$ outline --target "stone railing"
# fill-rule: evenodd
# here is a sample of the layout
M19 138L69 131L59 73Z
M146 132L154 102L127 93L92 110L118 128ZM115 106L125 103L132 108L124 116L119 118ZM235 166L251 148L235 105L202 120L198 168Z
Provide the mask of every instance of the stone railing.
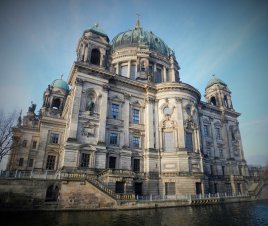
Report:
M193 194L180 195L138 195L134 198L136 198L136 201L187 201L190 203L197 204L203 202L203 203L214 202L218 202L221 200L226 199L241 198L245 198L250 196L247 194L234 194L221 193L217 193L215 194L206 194L192 195Z
M31 178L38 179L59 179L60 175L60 173L59 171L41 170L24 171L20 170L17 170L13 171L1 171L0 174L0 178L8 178L25 179L33 179Z

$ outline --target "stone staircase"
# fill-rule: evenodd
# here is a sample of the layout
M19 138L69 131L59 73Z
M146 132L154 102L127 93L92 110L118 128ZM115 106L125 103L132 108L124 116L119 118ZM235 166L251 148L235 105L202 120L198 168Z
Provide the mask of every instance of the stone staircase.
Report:
M60 174L60 178L61 180L80 181L86 181L95 186L95 187L111 197L112 198L116 200L135 200L135 194L132 193L128 194L122 194L116 193L112 190L105 184L99 180L99 177L102 177L109 173L109 170L104 170L104 171L96 175L97 174L92 174L77 172L63 172Z

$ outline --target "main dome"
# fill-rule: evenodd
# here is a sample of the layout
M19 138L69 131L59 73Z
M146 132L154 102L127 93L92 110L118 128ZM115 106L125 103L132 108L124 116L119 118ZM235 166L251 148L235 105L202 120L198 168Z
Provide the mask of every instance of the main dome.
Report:
M115 36L111 42L112 43L110 43L113 49L128 47L145 46L149 48L151 50L158 52L163 55L168 56L172 53L172 51L163 40L154 34L150 31L150 32L143 30L144 29L139 26L139 23L137 23L135 28L124 32L122 32Z

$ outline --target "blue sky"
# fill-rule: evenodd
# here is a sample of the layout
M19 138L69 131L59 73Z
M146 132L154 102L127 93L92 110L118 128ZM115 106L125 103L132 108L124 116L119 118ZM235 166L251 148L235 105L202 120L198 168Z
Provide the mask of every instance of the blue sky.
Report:
M58 1L0 0L0 27L1 31L0 40L0 107L7 112L22 109L25 114L31 101L36 102L38 110L41 106L43 92L49 83L63 74L66 79L76 56L75 51L77 43L84 30L92 26L97 22L111 39L118 33L135 27L136 13L140 14L141 26L146 30L152 31L161 38L174 50L181 69L180 72L181 80L194 86L203 94L207 83L213 73L227 83L232 93L232 99L235 110L242 113L239 119L245 156L249 164L263 164L268 163L268 103L267 99L268 69L268 2L259 0L255 1L243 0L220 0L208 1L204 0L186 1L145 1L141 0L131 1L116 0L106 1L81 1L77 0L67 1Z

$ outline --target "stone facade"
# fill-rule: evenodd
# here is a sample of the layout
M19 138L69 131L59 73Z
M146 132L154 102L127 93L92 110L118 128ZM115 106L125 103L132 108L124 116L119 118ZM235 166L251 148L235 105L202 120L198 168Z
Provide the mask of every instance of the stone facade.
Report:
M230 91L224 82L214 76L208 83L205 93L205 102L201 101L201 95L197 89L181 81L179 73L180 68L173 51L157 36L142 29L138 20L136 27L129 31L120 33L110 42L108 37L97 25L85 31L79 41L77 48L77 58L71 69L67 83L61 79L55 80L44 92L43 105L38 116L34 113L35 105L31 106L27 114L14 130L14 142L8 170L63 171L81 171L94 174L108 187L118 193L134 193L140 195L171 195L209 193L247 193L247 188L244 177L249 175L244 157L238 121L239 114L233 108ZM86 193L85 186L80 193ZM69 190L67 183L63 189Z

